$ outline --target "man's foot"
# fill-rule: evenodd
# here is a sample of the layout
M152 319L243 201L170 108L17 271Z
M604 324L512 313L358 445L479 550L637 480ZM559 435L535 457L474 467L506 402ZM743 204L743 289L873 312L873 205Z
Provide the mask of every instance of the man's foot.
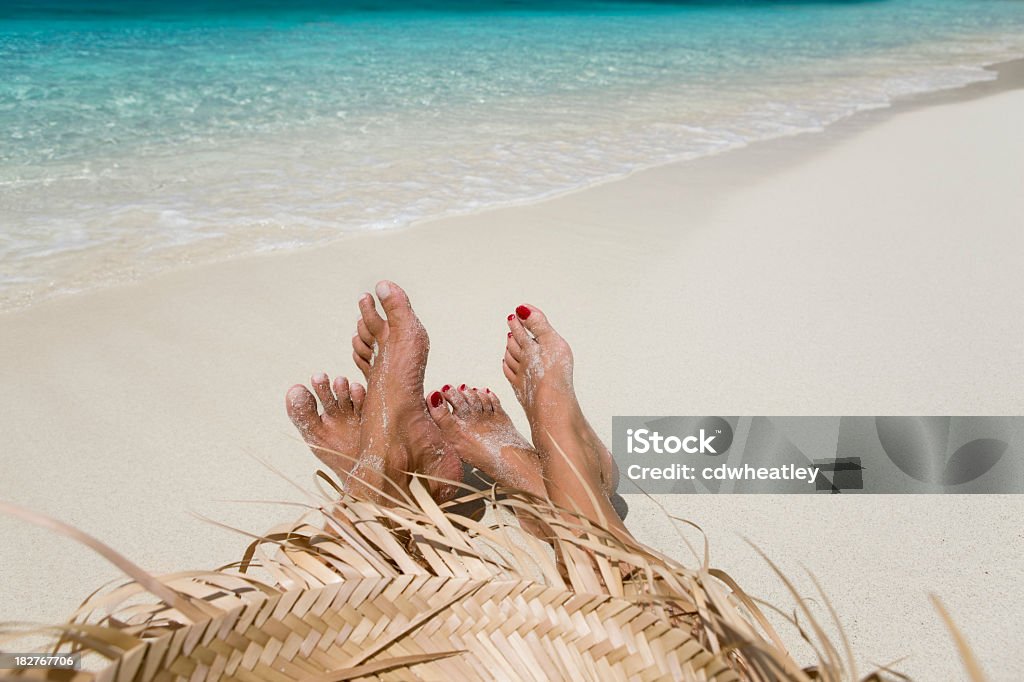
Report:
M290 419L314 454L339 477L344 487L358 454L359 448L360 416L366 389L360 384L354 382L350 385L346 377L336 377L332 383L327 375L321 372L312 376L311 384L323 408L322 414L318 411L317 400L305 386L298 384L290 388L286 395L286 409Z
M457 388L447 385L427 397L428 412L448 443L461 460L481 470L500 485L521 490L539 497L544 497L545 488L538 454L531 444L518 432L495 394L488 389L471 388L463 384Z
M423 379L429 348L427 332L414 313L405 292L393 282L383 281L377 284L376 292L386 316L381 318L371 294L364 294L359 301L361 319L358 326L359 333L353 340L354 358L367 379L366 397L363 401L358 460L350 479L350 489L369 499L380 500L380 495L374 489L393 494L407 489L410 473L420 473L437 478L454 481L461 481L461 463L457 455L448 449L439 429L428 413L424 395ZM456 486L425 480L436 500L450 499L457 491Z
M560 452L580 458L581 473L592 473L599 488L608 498L614 493L618 483L618 469L611 454L584 417L575 394L573 384L573 358L570 346L551 326L543 312L533 306L521 305L507 319L509 328L503 370L525 411L531 426L534 444L551 458Z

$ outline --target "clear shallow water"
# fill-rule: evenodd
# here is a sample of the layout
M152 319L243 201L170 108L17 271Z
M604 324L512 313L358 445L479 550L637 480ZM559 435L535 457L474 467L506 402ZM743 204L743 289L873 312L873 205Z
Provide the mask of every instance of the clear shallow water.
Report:
M992 76L980 66L1024 54L1024 3L1019 0L880 0L861 2L716 2L637 4L593 2L420 3L402 2L116 2L0 1L0 309L56 293L137 276L175 264L328 240L344 233L401 226L413 220L549 195L660 163L702 156L779 135L818 129L861 109L884 106L900 95L956 86Z

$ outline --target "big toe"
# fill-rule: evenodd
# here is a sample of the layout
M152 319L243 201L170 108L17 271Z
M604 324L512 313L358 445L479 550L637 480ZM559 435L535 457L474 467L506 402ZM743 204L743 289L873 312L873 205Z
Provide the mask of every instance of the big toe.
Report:
M383 280L377 283L375 290L387 317L389 327L400 327L413 325L418 321L412 309L409 299L405 291L395 283L388 280Z
M304 386L300 384L290 388L286 394L286 410L290 419L299 431L304 440L308 441L315 437L316 431L321 425L316 399L310 391Z
M426 401L429 415L442 431L442 433L449 433L452 429L457 428L457 423L448 406L442 394L438 391L434 391L427 396Z
M538 340L543 341L544 337L557 334L543 312L538 308L529 304L523 304L516 307L516 316L525 328Z

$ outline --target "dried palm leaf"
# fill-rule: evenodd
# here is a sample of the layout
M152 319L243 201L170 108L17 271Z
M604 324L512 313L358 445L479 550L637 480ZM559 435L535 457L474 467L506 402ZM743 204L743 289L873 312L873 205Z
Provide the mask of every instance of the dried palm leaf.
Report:
M77 674L59 670L7 671L14 676L54 679L138 681L225 679L256 681L377 679L388 680L486 679L509 680L591 679L596 680L853 680L855 667L846 641L844 662L808 608L799 602L813 634L791 619L819 655L816 665L804 668L795 661L758 601L744 592L728 574L709 565L706 539L703 561L693 569L549 502L512 490L471 490L455 504L437 505L419 478L411 480L408 497L384 506L346 495L323 471L317 474L328 485L298 519L255 537L239 562L216 569L153 577L96 539L61 523L6 504L1 509L76 538L109 559L133 580L92 594L64 625L41 629L7 624L0 631L0 645L28 634L50 633L55 651L86 652L96 661ZM474 500L490 507L492 523L457 512ZM515 517L549 533L545 541L521 530ZM879 670L864 679L882 679Z

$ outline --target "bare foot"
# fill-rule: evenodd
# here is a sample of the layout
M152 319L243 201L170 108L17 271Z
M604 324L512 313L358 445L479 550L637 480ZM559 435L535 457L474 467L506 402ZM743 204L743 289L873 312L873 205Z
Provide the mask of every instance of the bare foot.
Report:
M361 316L357 336L353 338L354 359L367 378L366 396L362 405L358 461L352 472L350 487L356 494L379 501L380 497L374 488L392 494L407 489L410 472L453 481L461 481L461 463L457 455L448 448L439 428L428 413L424 395L423 379L429 348L427 332L414 313L405 292L393 282L383 281L377 284L376 292L386 316L381 318L371 294L364 294L359 301ZM457 491L456 486L428 481L426 483L436 499L449 500Z
M545 488L538 454L531 444L518 432L501 406L497 396L488 389L471 388L463 384L457 388L447 385L429 395L427 401L429 413L456 454L465 462L480 469L500 485L521 490L539 497L544 497Z
M364 387L358 383L349 384L347 377L336 377L332 383L327 375L321 372L312 376L311 384L323 407L323 415L319 413L316 398L304 385L298 384L290 388L286 395L286 411L304 440L316 456L339 477L344 487L358 455L361 408L366 394Z
M573 356L570 346L551 326L543 312L534 306L520 305L507 319L510 330L503 362L503 370L525 411L531 426L534 443L541 449L540 441L555 441L548 444L548 454L555 454L550 445L554 444L567 453L571 450L582 458L582 465L588 472L594 472L599 489L610 498L618 485L618 469L611 454L584 417L576 397L573 385Z

